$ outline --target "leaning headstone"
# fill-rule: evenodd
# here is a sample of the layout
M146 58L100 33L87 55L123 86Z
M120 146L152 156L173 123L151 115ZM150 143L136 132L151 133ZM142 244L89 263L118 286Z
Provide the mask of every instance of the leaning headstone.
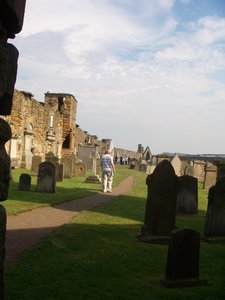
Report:
M38 192L49 193L55 193L56 180L55 175L55 166L53 163L49 162L44 162L39 165L39 167L37 183L36 191Z
M21 174L19 180L19 190L22 191L30 191L31 187L31 176L29 174L23 173L25 174Z
M37 155L34 155L32 158L31 168L32 172L36 173L37 175L39 166L41 164L42 160L41 156Z
M208 241L209 242L225 242L225 175L224 177L220 177L217 181L215 185L210 188L208 194L208 204L205 223L204 232L204 237L203 235L204 240Z
M178 214L197 214L198 212L198 182L197 178L186 175L178 178L177 196L177 200L176 209Z
M165 287L176 288L206 284L209 283L205 280L201 280L199 277L199 267L200 245L200 234L196 230L189 228L184 228L182 229L176 229L171 232L170 240L168 250L166 270L164 279L161 280L161 282Z
M146 183L148 186L148 193L146 207L144 224L142 227L141 233L138 237L141 241L145 242L160 243L164 243L168 242L170 232L175 228L176 208L176 200L177 178L174 169L171 164L168 160L162 160L157 166L152 174L147 176Z

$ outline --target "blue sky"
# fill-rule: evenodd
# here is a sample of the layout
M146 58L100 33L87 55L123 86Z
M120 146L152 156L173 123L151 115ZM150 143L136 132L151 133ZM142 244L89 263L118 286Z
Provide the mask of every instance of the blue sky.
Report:
M154 155L163 152L183 152L192 154L203 153L224 153L225 109L225 0L72 0L27 0L23 30L12 41L20 51L16 89L32 92L36 100L43 101L46 91L72 93L78 101L77 122L81 128L101 138L112 138L115 147L137 150L138 143L149 147Z

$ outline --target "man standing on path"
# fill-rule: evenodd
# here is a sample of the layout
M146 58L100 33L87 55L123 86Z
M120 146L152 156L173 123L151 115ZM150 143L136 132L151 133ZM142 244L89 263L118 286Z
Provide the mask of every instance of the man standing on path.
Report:
M113 176L115 172L115 166L113 161L113 157L111 155L109 150L106 150L105 154L101 157L102 178L102 183L103 191L104 193L109 192L111 193L112 191Z

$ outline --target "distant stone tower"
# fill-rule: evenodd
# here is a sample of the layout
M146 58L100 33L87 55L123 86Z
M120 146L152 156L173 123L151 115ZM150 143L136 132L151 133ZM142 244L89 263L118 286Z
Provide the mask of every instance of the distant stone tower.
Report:
M54 93L47 92L45 95L45 107L47 108L49 121L49 128L47 134L47 138L49 141L53 140L57 137L61 136L61 141L57 138L57 155L61 154L61 156L68 156L76 152L75 145L75 131L76 125L77 105L77 101L73 95L65 93ZM60 115L62 124L57 124L57 119L60 123ZM57 130L61 130L63 132L57 132Z

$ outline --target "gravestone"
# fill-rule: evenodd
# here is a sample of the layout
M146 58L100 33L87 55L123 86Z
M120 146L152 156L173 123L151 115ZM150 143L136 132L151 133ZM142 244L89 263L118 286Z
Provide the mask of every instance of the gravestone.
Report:
M58 163L59 159L54 153L50 151L51 152L46 153L45 157L45 161L46 161L50 162L54 164Z
M61 182L63 181L64 177L64 165L62 164L57 163L55 164L56 170L55 168L56 177L56 181Z
M94 152L92 153L90 157L92 160L92 175L91 175L86 178L85 182L90 183L101 183L101 179L100 179L98 174L97 176L97 160L101 159L100 158L100 156L98 152L98 147L96 147Z
M24 174L26 173L22 174L21 173L19 180L19 190L22 191L30 191L31 187L31 176L28 174Z
M38 169L40 164L41 164L42 160L41 156L37 155L34 155L32 158L31 169L34 173L38 173Z
M60 161L62 165L63 163L64 167L64 178L71 178L72 176L72 161L70 157L62 157Z
M205 167L205 173L203 187L204 189L208 189L214 185L215 185L216 181L217 173L217 167L215 165L211 164L207 164Z
M208 194L208 203L206 216L204 230L204 239L209 242L221 242L219 241L225 242L225 175L224 177L220 177L217 181L215 185L210 188Z
M161 282L165 287L169 287L171 288L192 286L204 284L208 284L206 280L201 280L199 277L199 266L200 244L200 234L196 230L189 228L183 228L181 229L176 229L171 232L170 240L168 249L167 262L166 268L165 277Z
M175 173L177 176L181 176L181 161L178 155L179 154L176 154L171 161L171 163L175 171Z
M177 178L174 169L171 164L168 160L162 160L156 167L153 173L147 176L146 183L148 186L148 192L146 205L144 225L142 227L141 233L138 237L141 241L145 242L160 243L164 243L168 242L170 232L175 228L176 208L176 200Z
M85 164L81 162L77 163L74 165L74 176L83 177L86 175L87 168L86 164Z
M38 192L49 193L55 193L56 180L55 171L55 166L53 163L49 162L44 162L39 165L39 167L37 183L36 191Z
M186 175L185 175L178 178L177 195L177 199L176 210L178 214L197 214L198 212L198 182L197 178Z
M192 176L193 178L194 174L194 169L192 165L187 165L184 170L184 175Z

